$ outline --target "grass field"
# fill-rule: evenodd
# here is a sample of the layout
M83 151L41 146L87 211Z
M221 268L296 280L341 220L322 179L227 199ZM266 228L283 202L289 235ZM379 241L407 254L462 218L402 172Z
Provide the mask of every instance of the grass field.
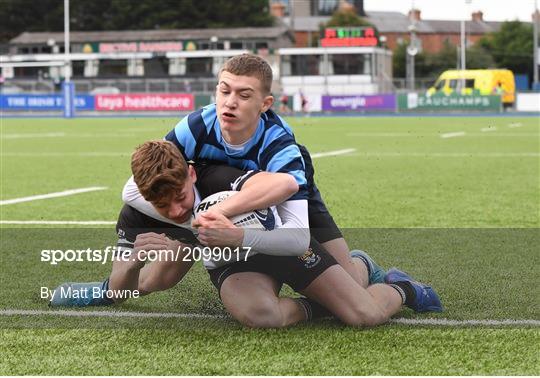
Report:
M121 205L120 192L129 174L129 159L134 147L148 139L160 139L177 121L171 118L61 119L1 119L1 224L0 375L23 374L46 375L169 375L212 374L267 375L540 375L540 293L537 286L540 275L540 123L537 117L374 117L320 118L290 118L298 140L314 155L348 149L348 153L315 157L316 181L329 207L351 246L368 250L383 266L398 266L438 289L446 310L441 314L418 315L406 309L389 325L366 330L349 328L329 319L282 330L249 330L227 317L202 266L197 264L178 287L112 308L83 310L109 312L84 317L49 311L46 301L38 298L41 285L52 288L65 281L99 281L106 277L111 266L92 263L45 264L39 260L40 249L101 248L115 243L114 225L81 226L46 223L52 221L115 221ZM88 187L106 188L84 193L16 203L3 202L13 199ZM17 225L12 221L41 221L47 224ZM161 317L146 317L138 313L161 313ZM114 310L131 316L110 316ZM183 318L173 314L193 314Z

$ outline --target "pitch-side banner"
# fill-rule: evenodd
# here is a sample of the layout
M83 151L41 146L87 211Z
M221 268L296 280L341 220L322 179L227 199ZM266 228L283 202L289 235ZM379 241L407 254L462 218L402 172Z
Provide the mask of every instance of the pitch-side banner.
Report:
M322 96L322 111L379 111L383 110L390 111L395 111L397 105L396 96L392 94L384 95L355 95L333 96Z
M47 111L52 110L59 110L63 109L64 100L62 95L41 95L19 94L15 94L11 95L0 95L0 109L5 110L34 110L36 111L43 110ZM94 110L94 97L90 95L76 95L74 98L74 105L76 110Z
M459 95L453 94L449 96L439 95L427 96L423 94L411 93L407 94L399 94L398 101L399 111L445 111L449 110L466 111L470 110L477 111L486 111L497 112L501 111L501 97L498 95Z
M102 111L193 111L195 102L192 94L149 93L127 93L125 94L104 94L95 96L95 110Z

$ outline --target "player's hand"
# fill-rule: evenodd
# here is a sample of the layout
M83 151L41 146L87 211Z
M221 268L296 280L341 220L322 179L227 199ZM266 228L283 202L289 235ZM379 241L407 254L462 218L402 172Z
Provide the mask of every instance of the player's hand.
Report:
M136 238L134 245L134 249L131 259L134 267L139 269L143 267L146 261L156 261L160 258L167 258L169 254L163 253L158 257L159 251L166 251L170 250L175 251L183 244L175 240L170 239L164 234L159 234L151 232L149 233L139 234Z
M205 212L198 215L198 217L192 222L192 226L198 228L198 238L202 245L213 247L220 246L240 247L242 244L244 233L243 229L237 227L227 218L221 214L218 214L210 212Z
M223 216L228 218L230 215L223 206L223 204L227 202L228 198L223 201L214 205L207 210L206 209L205 213L219 215L223 215Z

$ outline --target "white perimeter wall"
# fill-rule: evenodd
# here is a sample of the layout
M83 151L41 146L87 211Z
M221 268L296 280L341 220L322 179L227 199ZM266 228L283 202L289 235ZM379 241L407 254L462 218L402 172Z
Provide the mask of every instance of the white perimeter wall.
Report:
M516 103L516 111L525 111L540 112L540 93L518 93Z

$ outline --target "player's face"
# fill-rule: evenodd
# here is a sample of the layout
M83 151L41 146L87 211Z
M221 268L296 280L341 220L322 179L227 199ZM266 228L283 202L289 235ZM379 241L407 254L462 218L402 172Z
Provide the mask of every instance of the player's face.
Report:
M151 203L159 213L159 214L177 223L184 223L191 219L194 203L194 191L193 186L196 181L196 176L194 168L190 166L188 168L188 176L183 187L173 192L169 195L159 200Z
M247 76L238 76L224 70L220 75L216 93L216 100L217 114L220 124L222 134L226 141L233 144L239 144L246 141L255 133L261 113L269 109L273 102L273 97L265 94L263 90L260 82L258 78Z

